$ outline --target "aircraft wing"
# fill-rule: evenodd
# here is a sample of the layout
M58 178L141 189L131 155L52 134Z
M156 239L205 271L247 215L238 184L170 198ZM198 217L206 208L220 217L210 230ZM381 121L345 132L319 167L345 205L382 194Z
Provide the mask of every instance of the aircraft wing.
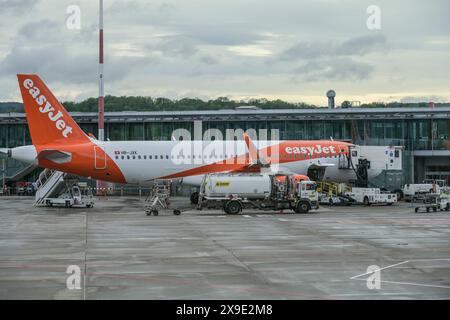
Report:
M316 169L323 168L333 167L335 166L334 164L326 163L320 164L322 163L314 163L310 165L309 168L318 168Z

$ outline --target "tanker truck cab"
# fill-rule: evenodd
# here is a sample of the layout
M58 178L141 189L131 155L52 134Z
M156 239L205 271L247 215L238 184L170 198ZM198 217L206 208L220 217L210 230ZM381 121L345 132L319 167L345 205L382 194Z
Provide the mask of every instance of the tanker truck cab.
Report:
M299 181L296 187L296 196L297 200L295 204L294 211L297 213L307 213L310 209L319 209L319 202L317 188L317 184L313 181Z

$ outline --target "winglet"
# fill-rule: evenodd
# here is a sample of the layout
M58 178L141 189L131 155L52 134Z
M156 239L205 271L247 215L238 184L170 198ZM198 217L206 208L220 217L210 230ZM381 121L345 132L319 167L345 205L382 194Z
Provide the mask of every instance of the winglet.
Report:
M249 151L249 155L250 161L252 164L256 164L261 166L265 166L269 165L269 164L264 157L260 155L259 151L254 144L250 137L247 133L243 133L244 140L246 144Z

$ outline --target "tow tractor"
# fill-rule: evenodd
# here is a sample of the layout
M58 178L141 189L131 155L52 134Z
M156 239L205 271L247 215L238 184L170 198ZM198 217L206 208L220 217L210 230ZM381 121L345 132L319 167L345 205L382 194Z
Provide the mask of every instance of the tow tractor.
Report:
M434 211L432 212L443 211L449 211L450 209L450 200L448 196L442 196L438 194L427 194L420 197L418 197L414 200L418 201L422 201L421 202L420 204L415 206L414 210L417 214L421 208L427 212Z
M429 193L425 193L417 195L413 198L413 203L419 203L414 209L416 213L423 208L427 212L434 211L432 212L437 212L438 210L443 211L450 211L450 191L449 187L442 186L437 189L435 187L435 192Z
M374 204L381 204L392 205L397 202L397 195L393 193L386 193L382 192L379 188L363 188L353 187L351 191L346 193L346 195L354 199L358 203L363 204L367 206Z
M296 175L290 174L256 174L242 173L238 174L222 173L205 175L201 184L200 188L198 209L206 208L221 208L228 214L239 214L244 209L252 208L262 210L292 210L297 213L307 213L312 209L319 209L318 195L315 182L299 179Z

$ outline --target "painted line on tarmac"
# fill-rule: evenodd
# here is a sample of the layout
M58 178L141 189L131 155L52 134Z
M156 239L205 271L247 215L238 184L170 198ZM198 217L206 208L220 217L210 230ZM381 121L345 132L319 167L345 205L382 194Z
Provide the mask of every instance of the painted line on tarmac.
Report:
M391 265L375 270L358 275L350 278L351 279L355 279L362 276L372 274L375 272L379 272L379 271L394 267L400 265L404 264L409 262L409 260L395 264Z
M450 258L430 258L428 259L413 259L409 261L449 261L450 259Z
M408 282L400 282L392 281L380 280L381 283L397 284L406 285L416 286L425 287L439 288L446 289L450 289L450 286L433 285L429 284L412 283ZM357 279L355 280L368 281L365 279Z

